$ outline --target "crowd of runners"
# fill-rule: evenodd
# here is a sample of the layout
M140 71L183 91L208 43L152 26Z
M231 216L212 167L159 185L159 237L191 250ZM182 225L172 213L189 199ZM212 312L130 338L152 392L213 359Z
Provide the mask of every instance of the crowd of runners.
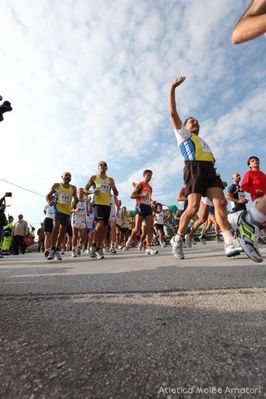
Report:
M104 259L104 253L116 254L118 250L128 251L132 246L140 250L144 249L145 255L155 255L159 252L156 246L165 247L170 242L173 255L180 260L184 258L184 247L191 248L194 236L202 224L199 242L206 244L207 232L213 225L217 242L223 241L225 253L228 257L239 255L244 249L252 259L259 262L263 260L259 252L258 243L264 240L263 222L253 228L250 235L251 224L246 220L248 199L246 194L249 193L253 202L259 204L266 192L266 176L260 169L260 162L257 156L250 156L247 162L249 169L243 178L242 185L240 174L235 171L232 175L232 183L227 188L227 183L222 181L214 166L215 161L211 151L207 145L199 136L199 123L192 116L182 124L176 111L173 90L186 80L182 76L170 87L170 114L172 118L178 143L185 159L184 174L185 185L181 189L177 196L179 204L183 208L176 212L173 225L177 232L171 237L165 229L170 214L163 210L163 205L152 198L151 180L154 173L150 170L144 170L141 181L132 185L131 198L137 202L134 214L122 206L114 179L107 175L107 163L101 160L98 165L98 174L91 176L84 187L78 189L71 183L71 173L65 172L62 176L62 182L53 184L46 198L47 204L44 209L45 217L43 225L44 233L44 253L49 261L54 259L61 260L65 250L70 250L73 258L87 253L91 258ZM246 233L250 242L240 243ZM229 214L227 208L227 199L232 205Z

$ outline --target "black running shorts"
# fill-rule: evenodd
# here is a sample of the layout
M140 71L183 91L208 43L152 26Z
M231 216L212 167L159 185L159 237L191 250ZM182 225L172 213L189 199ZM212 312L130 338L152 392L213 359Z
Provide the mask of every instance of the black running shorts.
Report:
M98 221L103 221L106 226L109 224L109 220L111 211L111 206L103 205L99 205L95 204L94 208L95 212L95 220Z
M224 187L220 178L216 173L212 162L206 161L185 161L184 172L184 180L186 188L185 191L186 196L193 193L198 193L202 195L202 196L206 196L206 189L214 187L219 187L223 189Z

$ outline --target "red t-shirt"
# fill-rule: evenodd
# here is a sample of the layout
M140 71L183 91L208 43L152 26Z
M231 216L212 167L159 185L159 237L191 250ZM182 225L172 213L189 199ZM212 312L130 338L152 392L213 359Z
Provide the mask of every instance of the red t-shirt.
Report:
M258 171L254 171L250 170L244 176L241 186L242 190L246 191L246 192L250 193L252 201L262 197L266 192L266 174L259 170ZM259 194L255 192L258 188L259 189L263 191L263 192Z

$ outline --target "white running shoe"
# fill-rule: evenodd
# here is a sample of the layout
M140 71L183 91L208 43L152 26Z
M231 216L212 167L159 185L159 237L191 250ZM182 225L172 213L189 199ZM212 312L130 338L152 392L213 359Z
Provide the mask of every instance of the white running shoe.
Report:
M237 240L234 239L232 243L230 244L224 244L225 253L227 257L230 257L240 255L240 254L242 251L242 249Z
M184 259L183 244L183 240L181 239L177 241L175 241L176 236L172 237L172 238L170 242L172 247L172 252L174 256L175 257L179 259Z
M201 236L200 234L199 239L201 243L206 245L206 237L205 236Z
M76 249L73 249L71 255L73 257L77 257L77 254Z
M187 248L192 248L192 241L193 241L192 237L191 237L188 235L185 236L185 241Z
M49 253L47 257L48 260L53 260L55 256L55 250L54 250L50 248L49 251Z
M132 244L132 240L128 239L128 240L122 250L124 251L125 250L129 250L129 248L130 248Z
M145 254L148 255L154 255L158 254L158 250L155 250L151 248L147 248L145 251Z
M141 241L138 245L137 249L140 251L143 249L143 244Z

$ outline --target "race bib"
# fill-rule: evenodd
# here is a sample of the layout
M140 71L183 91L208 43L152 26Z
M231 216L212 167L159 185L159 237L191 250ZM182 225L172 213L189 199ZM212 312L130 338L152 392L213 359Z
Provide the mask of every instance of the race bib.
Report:
M240 191L238 193L238 199L245 199L246 198L245 193L246 192Z
M202 149L204 152L208 152L211 153L211 150L207 143L202 139L200 139L201 144L202 148Z
M145 190L143 190L141 194L141 203L143 204L150 205L151 200L151 196L149 192Z
M100 192L103 193L109 193L110 191L110 187L108 183L101 183L100 187L99 188Z
M60 193L59 194L59 203L64 204L69 204L71 202L71 198L70 194L66 193L62 193L64 192Z

